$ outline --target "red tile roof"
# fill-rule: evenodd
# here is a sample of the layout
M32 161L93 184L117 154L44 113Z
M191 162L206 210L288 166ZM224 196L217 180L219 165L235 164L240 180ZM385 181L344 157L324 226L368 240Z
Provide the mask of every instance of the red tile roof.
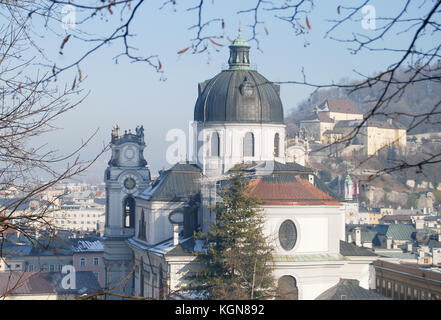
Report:
M102 192L104 191L100 190L96 192L95 197L99 197L104 193Z
M357 108L348 101L347 100L335 99L327 99L319 105L319 109L323 109L327 103L330 112L346 113L353 114L362 114Z
M278 182L276 181L265 181L261 178L250 181L250 192L262 200L264 205L333 205L337 206L342 205L336 200L323 191L316 187L307 180L297 176L293 181Z

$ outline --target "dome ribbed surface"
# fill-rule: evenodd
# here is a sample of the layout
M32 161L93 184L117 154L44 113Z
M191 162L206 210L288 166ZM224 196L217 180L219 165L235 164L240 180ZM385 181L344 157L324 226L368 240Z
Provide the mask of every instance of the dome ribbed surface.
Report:
M200 93L195 105L194 116L194 121L211 122L246 123L266 123L283 124L283 109L281 100L279 94L279 86L274 84L258 73L257 71L248 69L249 70L227 70L223 71L210 80L200 84Z

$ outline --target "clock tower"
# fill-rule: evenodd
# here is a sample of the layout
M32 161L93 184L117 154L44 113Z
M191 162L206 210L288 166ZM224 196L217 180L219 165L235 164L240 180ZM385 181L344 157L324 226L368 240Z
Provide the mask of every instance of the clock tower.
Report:
M112 154L106 170L104 179L106 186L106 210L104 240L104 252L106 287L111 292L121 293L125 295L132 295L133 253L126 243L127 239L135 235L135 197L147 187L151 179L149 167L143 155L143 151L145 147L143 126L137 127L135 133L125 131L124 135L120 135L119 127L115 126L112 131L110 145Z

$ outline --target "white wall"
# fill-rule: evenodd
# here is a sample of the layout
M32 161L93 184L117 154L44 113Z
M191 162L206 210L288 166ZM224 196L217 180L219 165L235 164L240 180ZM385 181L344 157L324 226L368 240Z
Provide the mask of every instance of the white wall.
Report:
M275 254L290 255L309 253L339 253L339 241L344 239L344 209L340 206L292 206L263 206L263 212L266 222L264 231L266 235L272 239L275 246ZM280 226L287 219L292 220L296 226L297 232L297 241L293 249L289 251L285 251L280 245L278 234Z
M211 124L198 122L196 126L194 141L193 156L193 160L197 160L206 173L212 170L215 174L224 173L238 163L250 161L274 160L285 163L285 125L267 124ZM254 157L243 157L243 138L248 131L254 134ZM218 132L220 140L220 157L211 158L211 144L210 140L213 132ZM279 157L274 157L274 138L277 132L279 135Z
M170 213L175 209L182 206L185 202L173 202L151 201L147 201L137 198L136 201L135 230L135 236L138 241L144 242L149 245L154 245L173 237L173 227L168 218ZM146 224L146 239L145 241L138 238L139 232L139 223L141 216L141 211L144 210L144 217Z

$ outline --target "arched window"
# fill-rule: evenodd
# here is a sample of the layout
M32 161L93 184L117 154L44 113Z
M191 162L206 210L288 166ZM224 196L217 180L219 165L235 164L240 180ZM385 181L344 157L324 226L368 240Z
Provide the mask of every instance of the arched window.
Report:
M298 290L295 278L291 276L287 275L281 277L278 281L278 288L280 299L281 300L298 300Z
M279 157L280 156L280 152L279 143L280 145L279 139L280 141L279 137L279 133L276 133L274 137L274 155L275 157Z
M253 133L249 132L247 132L244 137L243 144L243 155L246 157L253 157L254 155L254 137Z
M129 196L124 200L124 208L123 206L124 212L124 227L127 228L133 228L135 224L135 201L133 197Z
M139 229L138 234L138 238L143 239L141 240L146 240L146 229L145 216L143 208L141 211L141 215L138 226Z
M219 135L217 132L213 132L211 138L211 156L220 156L220 140Z

